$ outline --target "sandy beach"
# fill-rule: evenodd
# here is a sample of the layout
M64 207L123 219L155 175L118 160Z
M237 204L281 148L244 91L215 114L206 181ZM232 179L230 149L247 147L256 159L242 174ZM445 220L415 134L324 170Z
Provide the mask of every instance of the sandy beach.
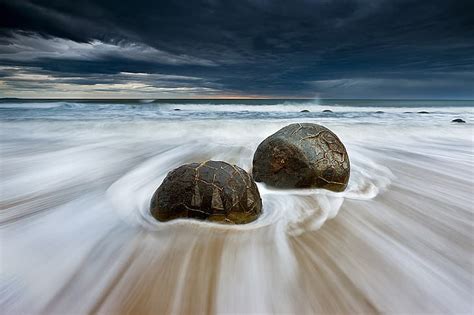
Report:
M145 314L287 313L298 314L397 314L418 313L468 314L474 312L474 255L473 213L474 177L473 126L451 124L449 118L460 112L469 120L473 114L471 109L429 109L434 113L430 119L402 113L407 109L386 109L383 119L375 115L354 109L338 119L325 116L298 117L300 108L292 108L295 117L263 119L251 108L237 109L249 119L205 120L197 106L184 107L183 113L173 113L171 107L162 113L167 119L116 121L90 117L79 109L72 120L51 112L51 117L4 119L1 125L1 169L0 230L2 241L0 291L0 308L4 314ZM224 160L250 170L254 149L264 138L281 127L296 121L321 123L335 132L345 144L351 160L351 176L347 190L341 193L318 190L276 190L259 184L264 213L257 221L241 226L229 226L185 220L161 223L149 215L149 199L167 173L180 164L210 159ZM193 119L175 122L172 115L185 115L192 110ZM222 109L206 115L216 115L227 110Z

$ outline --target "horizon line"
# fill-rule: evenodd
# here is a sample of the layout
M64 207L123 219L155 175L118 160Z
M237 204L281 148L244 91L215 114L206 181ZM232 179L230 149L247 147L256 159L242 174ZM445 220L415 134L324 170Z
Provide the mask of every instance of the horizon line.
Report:
M321 100L377 100L381 101L385 100L396 101L394 100L402 101L404 100L411 101L415 100L420 101L474 101L474 98L470 99L458 98L303 98L295 97L281 98L253 97L248 98L244 97L239 97L235 98L231 97L227 98L219 98L221 97L213 98L208 97L198 98L58 98L54 97L50 98L44 97L35 98L25 97L0 97L0 100L82 100L86 101L91 100L150 100L154 101L167 100L232 100L316 100L314 101Z

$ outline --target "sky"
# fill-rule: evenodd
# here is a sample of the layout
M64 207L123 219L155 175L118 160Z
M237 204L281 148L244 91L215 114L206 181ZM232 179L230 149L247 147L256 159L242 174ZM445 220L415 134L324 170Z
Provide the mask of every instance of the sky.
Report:
M168 1L146 0L99 0L93 1L39 0L0 0L0 97L51 98L325 98L474 99L474 0L249 0L221 1L213 0L180 0Z

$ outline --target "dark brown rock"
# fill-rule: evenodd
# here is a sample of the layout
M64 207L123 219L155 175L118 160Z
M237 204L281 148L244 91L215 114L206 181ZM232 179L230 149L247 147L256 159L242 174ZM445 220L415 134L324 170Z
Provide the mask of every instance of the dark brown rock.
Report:
M189 218L234 224L248 223L257 219L262 211L262 203L257 186L249 174L239 167L220 161L208 161L201 163L195 163L183 165L170 172L152 197L150 208L151 213L158 221L167 221L179 218Z
M281 188L322 188L339 192L346 188L350 173L350 163L345 147L335 134L325 127L316 124L306 123L292 124L281 129L263 141L258 147L253 159L253 176L256 181L263 182L269 185Z

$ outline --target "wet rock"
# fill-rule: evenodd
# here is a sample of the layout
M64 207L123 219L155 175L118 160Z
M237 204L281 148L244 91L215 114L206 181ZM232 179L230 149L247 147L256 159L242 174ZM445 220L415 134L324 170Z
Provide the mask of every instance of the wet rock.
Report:
M406 114L410 114L414 112L408 111L403 112Z
M467 123L462 119L456 118L458 119L454 119L450 122L459 123Z
M306 109L304 110L299 111L302 113L306 113L310 112L310 111Z
M220 161L205 161L207 162L182 165L169 173L153 195L150 207L151 214L159 221L167 221L179 218L191 218L231 224L242 224L256 220L262 212L262 203L257 186L249 174L239 167Z
M258 146L253 159L253 176L255 180L279 188L322 188L339 192L346 188L350 173L350 164L348 155L344 146L337 136L327 128L316 124L306 123L292 124L281 129L267 138Z
M382 111L377 111L374 113L378 114L382 114L386 112Z
M427 111L419 111L418 114L431 114Z
M328 109L324 110L321 112L328 113L333 113L333 111Z
M181 109L177 108L172 109L175 111L181 111Z

